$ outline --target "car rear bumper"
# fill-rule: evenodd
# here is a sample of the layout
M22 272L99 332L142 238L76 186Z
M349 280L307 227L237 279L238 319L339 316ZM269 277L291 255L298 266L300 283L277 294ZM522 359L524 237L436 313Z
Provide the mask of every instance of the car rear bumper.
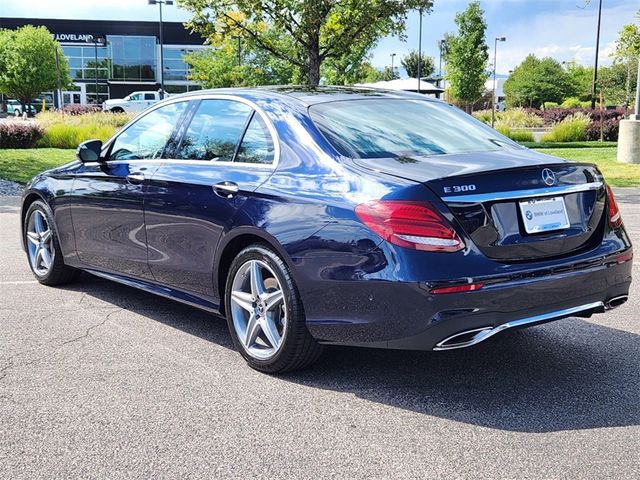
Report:
M404 282L381 282L375 281L341 282L323 289L325 301L322 312L315 311L307 315L308 327L312 334L323 343L398 349L429 350L443 350L474 345L506 329L523 327L547 322L571 316L589 316L594 313L600 313L617 305L608 305L612 301L622 304L628 294L631 278L632 261L628 258L622 261L613 256L596 264L565 272L507 280L485 285L482 289L470 292L432 295L427 285Z

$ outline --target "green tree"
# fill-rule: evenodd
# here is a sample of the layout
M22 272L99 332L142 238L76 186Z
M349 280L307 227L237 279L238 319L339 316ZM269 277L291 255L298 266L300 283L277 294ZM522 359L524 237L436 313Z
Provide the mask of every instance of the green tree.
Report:
M308 85L315 86L319 84L322 64L331 59L337 60L348 56L354 46L364 44L369 50L379 38L392 34L403 36L408 12L420 8L429 12L434 0L340 0L224 0L179 0L180 5L194 13L188 26L209 39L240 34L248 42L297 68ZM269 31L279 31L282 35L265 35ZM279 41L286 36L291 41L285 42ZM362 58L355 64L361 64Z
M427 77L433 74L435 69L434 60L432 57L424 55L419 56L418 51L413 50L401 59L401 65L406 69L408 77L414 78L418 78L418 61L421 56L420 73L421 77Z
M488 77L487 69L488 55L488 47L485 41L486 22L479 1L472 1L465 11L456 14L455 20L458 30L457 34L448 35L446 53L447 70L445 78L449 81L451 93L456 100L464 104L469 109L472 104L482 97L484 90L484 85Z
M43 92L66 86L71 82L67 61L58 42L53 39L49 31L44 27L35 27L28 25L13 31L4 30L0 32L0 92L21 102L24 111L27 104ZM59 67L56 66L56 50L58 54Z
M295 69L288 63L276 58L262 50L250 49L241 49L240 63L238 63L238 44L236 39L230 39L224 41L219 47L198 51L186 56L185 61L190 67L190 79L196 81L205 88L239 87L248 86L286 84L290 83L296 74Z
M625 96L623 102L626 107L631 103L631 92L634 87L637 76L636 76L638 57L640 57L640 26L637 24L629 24L623 26L616 41L616 49L612 55L614 58L614 66L618 64L624 65L626 69L625 78ZM636 18L640 20L640 9L636 14ZM608 82L610 87L611 82Z
M601 92L606 105L616 106L623 105L629 105L630 97L628 90L635 89L637 76L633 75L629 78L627 65L620 63L614 63L607 67L603 67L599 69L598 82L596 87L597 95L597 101L599 102ZM635 69L633 73L637 72L637 59L631 63Z
M574 91L574 95L582 101L590 101L592 93L593 66L586 67L573 61L568 63L566 70Z
M504 88L507 104L511 106L526 106L539 107L545 102L553 102L560 103L566 98L572 96L577 92L570 75L563 69L560 63L550 57L539 59L531 53L521 64L516 67L504 84Z

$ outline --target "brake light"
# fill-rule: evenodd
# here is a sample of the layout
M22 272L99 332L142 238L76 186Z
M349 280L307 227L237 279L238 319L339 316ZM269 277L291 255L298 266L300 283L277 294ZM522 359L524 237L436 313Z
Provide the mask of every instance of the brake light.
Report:
M623 224L621 214L617 205L613 192L607 184L607 194L608 212L608 216L609 224L611 228L619 228Z
M394 201L379 200L358 205L355 210L356 214L364 224L387 241L399 246L425 251L454 252L464 248L464 243L446 219L428 202Z

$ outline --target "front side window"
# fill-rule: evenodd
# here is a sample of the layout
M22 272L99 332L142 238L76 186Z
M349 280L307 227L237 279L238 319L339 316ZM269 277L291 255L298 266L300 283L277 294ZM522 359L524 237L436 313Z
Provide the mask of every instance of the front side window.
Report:
M176 159L215 161L232 161L237 147L248 120L253 111L250 107L242 103L226 100L203 100L198 107L179 147Z
M164 151L181 116L185 110L187 102L178 102L161 107L145 115L132 124L116 138L111 148L109 160L131 160L160 158Z
M270 164L274 159L274 145L273 140L265 122L259 114L255 113L244 135L235 162Z
M422 100L364 99L357 100L328 102L311 106L309 112L315 124L342 155L357 158L407 157L494 151L506 148L519 148L517 144L458 109L441 102Z
M140 93L136 93L138 94L133 94L129 96L129 100L132 101L140 101L142 96Z

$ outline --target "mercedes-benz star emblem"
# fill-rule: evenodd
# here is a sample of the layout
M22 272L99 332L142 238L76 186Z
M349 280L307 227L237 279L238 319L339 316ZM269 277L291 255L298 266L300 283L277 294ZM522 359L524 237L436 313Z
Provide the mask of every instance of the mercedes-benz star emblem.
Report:
M556 181L556 176L554 172L548 168L544 168L542 172L542 179L545 184L549 186L555 185Z

